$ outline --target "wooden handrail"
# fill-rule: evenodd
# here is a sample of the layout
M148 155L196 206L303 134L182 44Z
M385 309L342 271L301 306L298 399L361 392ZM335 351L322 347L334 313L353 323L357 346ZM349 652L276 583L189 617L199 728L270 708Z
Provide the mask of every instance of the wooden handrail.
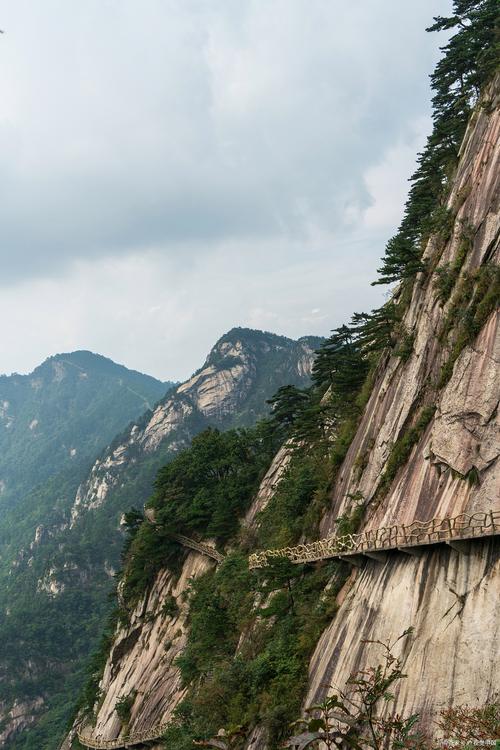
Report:
M112 740L108 740L96 738L86 735L82 732L77 733L78 739L81 744L87 747L97 750L119 750L155 740L159 740L167 729L168 723L165 722L142 732L138 732L123 736Z
M342 536L332 536L309 543L278 549L272 549L250 555L249 560L250 570L265 567L271 559L284 558L296 564L318 561L324 559L374 552L432 545L452 540L467 540L498 535L500 531L500 510L491 510L486 512L462 513L455 517L435 518L428 521L414 521L407 525L395 525Z
M215 560L216 562L221 563L224 559L224 555L218 552L215 548L208 544L202 542L198 542L190 538L180 534L173 534L172 537L175 541L188 548L193 549ZM146 508L144 512L146 520L153 525L156 524L156 514L154 508Z
M428 521L414 521L407 525L394 525L341 536L332 536L313 542L285 548L267 550L249 556L249 568L255 569L267 566L272 559L285 558L296 564L311 562L324 559L346 557L372 552L427 546L454 540L471 540L500 535L500 510L492 510L485 512L463 513L454 517L434 518ZM137 732L111 740L98 739L78 731L78 738L81 744L95 750L119 750L161 739L167 728L168 723L162 723L142 732ZM221 563L225 557L210 545L195 541L182 535L175 535L175 539L182 545L198 551Z

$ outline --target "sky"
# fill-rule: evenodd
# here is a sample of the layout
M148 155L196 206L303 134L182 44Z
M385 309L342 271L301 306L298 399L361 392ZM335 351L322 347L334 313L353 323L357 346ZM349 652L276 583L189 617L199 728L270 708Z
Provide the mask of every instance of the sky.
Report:
M182 380L202 364L213 343L234 325L263 329L296 338L307 334L326 335L357 311L368 311L384 302L388 289L372 285L385 243L399 224L411 172L431 127L429 78L444 38L424 32L434 16L449 13L451 0L203 0L0 0L0 161L0 265L1 373L28 372L51 354L86 348L164 380Z

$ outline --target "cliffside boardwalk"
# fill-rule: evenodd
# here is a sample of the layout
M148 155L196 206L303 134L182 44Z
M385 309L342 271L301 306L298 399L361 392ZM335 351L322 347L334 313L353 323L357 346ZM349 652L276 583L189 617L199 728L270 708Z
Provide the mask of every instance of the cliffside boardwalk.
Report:
M428 547L444 543L466 554L471 542L500 535L500 510L490 510L485 512L463 513L454 517L436 518L424 522L415 521L408 525L395 525L337 537L333 536L310 543L252 554L249 558L249 569L263 568L273 559L287 559L296 564L335 558L344 559L355 564L364 556L384 562L388 551L395 550L418 556L424 553ZM98 750L118 750L143 745L160 739L167 728L168 723L162 723L146 731L134 733L110 740L94 738L81 732L77 733L80 743L86 747ZM211 557L218 562L223 562L224 556L209 545L195 541L182 535L176 535L175 539L181 544Z
M273 559L284 558L295 564L305 563L334 558L344 559L355 564L364 556L384 562L387 551L396 550L419 556L425 547L445 543L459 551L466 552L471 541L500 534L500 509L469 514L463 513L451 518L434 518L426 522L414 521L408 525L394 525L365 531L358 534L349 534L339 537L333 536L310 543L252 554L249 559L249 568L254 569L265 567Z
M77 733L78 739L81 744L87 747L97 750L118 750L132 747L154 741L160 739L167 728L168 723L163 723L145 731L135 733L112 740L95 739L80 732Z
M183 546L194 550L213 559L218 563L220 563L224 560L224 556L220 553L212 546L208 544L196 541L190 538L180 534L175 534L171 537ZM156 515L154 509L150 508L145 508L145 517L148 522L152 524L156 524Z
M221 563L224 559L224 555L218 552L215 548L210 545L198 542L182 535L174 535L174 539L182 545L197 551L213 559L218 563Z

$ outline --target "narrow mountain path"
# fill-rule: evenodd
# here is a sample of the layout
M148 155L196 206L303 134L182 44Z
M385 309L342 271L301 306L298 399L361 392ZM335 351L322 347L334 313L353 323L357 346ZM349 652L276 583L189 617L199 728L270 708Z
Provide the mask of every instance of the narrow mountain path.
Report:
M345 560L354 565L360 565L369 557L385 564L388 552L396 551L420 557L438 544L445 544L462 554L469 554L473 544L488 538L500 536L500 510L491 510L486 512L464 513L454 517L436 518L424 522L415 521L408 525L395 525L338 537L332 536L312 543L254 553L249 558L249 569L265 568L272 559L285 558L296 564L305 563L334 558ZM119 750L136 747L160 740L169 723L162 723L142 732L134 733L110 740L95 738L82 732L78 732L78 739L83 746L97 750ZM210 545L193 540L183 535L175 535L174 539L182 545L210 557L220 564L225 557ZM147 508L146 517L154 524L154 512Z

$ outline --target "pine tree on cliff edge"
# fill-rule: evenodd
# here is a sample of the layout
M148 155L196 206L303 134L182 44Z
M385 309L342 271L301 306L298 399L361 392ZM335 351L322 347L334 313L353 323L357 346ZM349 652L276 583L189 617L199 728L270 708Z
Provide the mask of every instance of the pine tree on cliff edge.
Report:
M485 85L490 81L498 67L500 57L499 6L497 0L455 0L453 7L454 15L449 17L434 17L434 23L427 32L458 29L442 49L444 54L430 78L433 91L433 130L422 153L418 156L418 168L410 179L412 184L401 224L396 234L387 244L379 278L374 284L385 284L412 278L425 267L422 261L422 253L429 234L438 228L436 219L443 214L448 181L457 162L459 149L472 111Z

